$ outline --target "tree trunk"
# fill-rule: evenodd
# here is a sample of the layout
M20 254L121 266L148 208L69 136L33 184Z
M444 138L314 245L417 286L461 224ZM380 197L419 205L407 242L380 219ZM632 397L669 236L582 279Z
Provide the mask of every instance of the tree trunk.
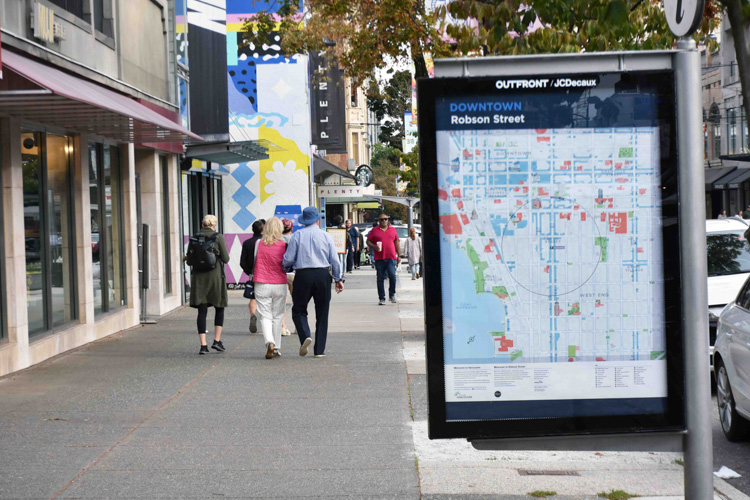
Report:
M733 39L738 67L743 100L744 115L746 120L750 119L750 82L750 49L748 43L745 20L743 16L743 11L742 0L722 0L722 3L726 9L727 16L729 20Z
M414 63L415 67L415 78L426 78L429 76L422 48L418 41L411 43L411 51L412 59Z

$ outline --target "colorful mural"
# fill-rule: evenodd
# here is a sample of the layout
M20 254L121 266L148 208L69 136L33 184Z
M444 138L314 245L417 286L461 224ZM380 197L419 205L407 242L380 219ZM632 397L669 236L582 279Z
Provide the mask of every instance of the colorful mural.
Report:
M248 279L239 266L242 243L252 236L251 225L258 218L268 219L278 213L289 214L299 213L303 207L309 205L310 122L307 92L308 78L308 56L285 57L280 48L278 34L272 34L267 43L259 47L242 44L241 31L245 20L250 19L261 9L268 8L268 3L254 0L228 0L226 4L227 48L227 75L230 135L233 141L260 140L269 148L269 158L258 162L250 162L229 166L230 174L223 177L224 209L224 229L231 260L226 273L228 286L244 282Z

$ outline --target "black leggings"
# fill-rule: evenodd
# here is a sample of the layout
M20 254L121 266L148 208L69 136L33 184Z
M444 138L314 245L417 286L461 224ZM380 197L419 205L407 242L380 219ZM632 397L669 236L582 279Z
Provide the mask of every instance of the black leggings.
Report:
M204 304L199 306L198 307L198 311L197 326L199 334L207 333L206 324L207 322L208 304ZM224 317L224 308L215 308L215 316L214 325L216 326L223 327Z

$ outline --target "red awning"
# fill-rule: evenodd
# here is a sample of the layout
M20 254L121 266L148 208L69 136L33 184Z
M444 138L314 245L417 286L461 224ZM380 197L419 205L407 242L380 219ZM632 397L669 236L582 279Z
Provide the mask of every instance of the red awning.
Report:
M9 51L3 51L2 66L41 87L31 87L27 84L13 85L14 78L8 74L0 82L0 113L21 118L51 126L109 137L122 142L189 142L204 141L201 137L129 97L83 79Z

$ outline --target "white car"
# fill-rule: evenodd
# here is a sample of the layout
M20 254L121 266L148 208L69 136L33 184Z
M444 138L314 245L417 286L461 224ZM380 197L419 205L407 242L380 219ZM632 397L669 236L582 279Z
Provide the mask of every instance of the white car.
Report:
M719 315L725 306L736 298L737 294L750 274L750 248L744 237L744 232L748 229L748 225L743 219L733 218L706 220L708 287L709 334L710 345L714 346L717 333L716 326ZM713 355L713 346L710 354Z
M714 365L717 387L717 403L722 430L729 441L741 441L750 437L750 279L748 279L734 300L725 307L718 320L718 332L714 354Z

